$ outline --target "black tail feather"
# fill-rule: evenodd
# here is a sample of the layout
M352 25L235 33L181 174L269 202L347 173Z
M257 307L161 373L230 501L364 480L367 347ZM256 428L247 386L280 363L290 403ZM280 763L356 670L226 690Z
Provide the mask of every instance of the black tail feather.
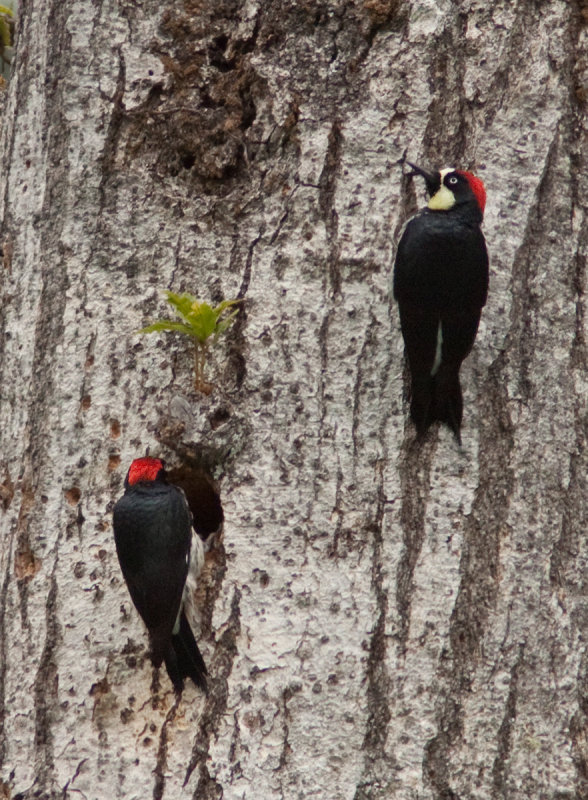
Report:
M441 364L435 376L425 375L413 376L411 391L411 417L417 429L418 436L423 437L433 422L438 421L446 424L453 432L458 443L462 444L460 430L463 413L463 404L461 388L459 378L459 365L449 364Z
M190 626L183 610L180 615L179 632L171 636L171 645L166 653L164 658L167 671L176 691L182 692L184 684L184 678L189 677L202 691L207 692L207 669Z
M459 376L459 365L442 363L439 368L434 380L432 408L432 415L434 419L444 423L452 430L458 443L461 444L461 437L460 430L463 414L463 402Z
M411 384L411 403L410 405L411 417L417 429L417 433L419 437L423 437L432 423L434 418L432 414L433 384L433 379L429 374L423 375L413 376Z

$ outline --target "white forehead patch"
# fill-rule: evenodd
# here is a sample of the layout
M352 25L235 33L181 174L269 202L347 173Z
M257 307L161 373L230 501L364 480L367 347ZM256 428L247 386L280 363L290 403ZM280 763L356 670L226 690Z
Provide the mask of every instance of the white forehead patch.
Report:
M444 178L449 174L456 171L456 168L452 167L448 167L441 170L440 169L441 182L443 182Z

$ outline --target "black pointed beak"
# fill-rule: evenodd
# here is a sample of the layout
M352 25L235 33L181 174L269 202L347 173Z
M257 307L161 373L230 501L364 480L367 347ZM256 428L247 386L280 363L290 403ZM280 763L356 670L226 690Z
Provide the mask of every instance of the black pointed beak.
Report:
M419 175L425 179L428 193L432 196L440 188L440 177L439 173L430 172L410 162L406 161L406 163L414 170L409 174L412 176Z

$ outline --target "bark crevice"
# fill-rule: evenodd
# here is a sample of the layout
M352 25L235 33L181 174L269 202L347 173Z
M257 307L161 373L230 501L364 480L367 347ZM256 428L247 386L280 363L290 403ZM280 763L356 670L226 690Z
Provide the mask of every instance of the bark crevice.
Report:
M495 607L500 582L499 565L500 542L507 528L509 507L515 480L511 464L511 456L514 445L514 428L510 418L508 399L504 381L504 357L499 357L491 366L482 393L479 478L472 509L465 521L462 553L460 567L461 579L450 622L448 650L441 655L438 677L441 683L437 714L437 734L426 744L423 762L423 773L432 789L436 800L458 797L452 786L451 753L463 730L463 701L471 690L489 617Z

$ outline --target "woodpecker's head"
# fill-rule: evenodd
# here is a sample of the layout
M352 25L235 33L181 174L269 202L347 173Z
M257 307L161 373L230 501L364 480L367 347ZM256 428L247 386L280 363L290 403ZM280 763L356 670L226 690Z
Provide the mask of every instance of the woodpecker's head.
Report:
M435 211L448 211L455 207L462 206L466 204L476 204L483 216L486 200L486 192L482 180L469 172L452 168L446 168L436 172L429 172L407 161L413 171L412 175L417 174L424 178L429 196L428 209Z
M132 463L127 474L125 481L125 489L140 483L146 483L158 481L165 482L165 472L164 463L161 459L150 457L135 459Z

